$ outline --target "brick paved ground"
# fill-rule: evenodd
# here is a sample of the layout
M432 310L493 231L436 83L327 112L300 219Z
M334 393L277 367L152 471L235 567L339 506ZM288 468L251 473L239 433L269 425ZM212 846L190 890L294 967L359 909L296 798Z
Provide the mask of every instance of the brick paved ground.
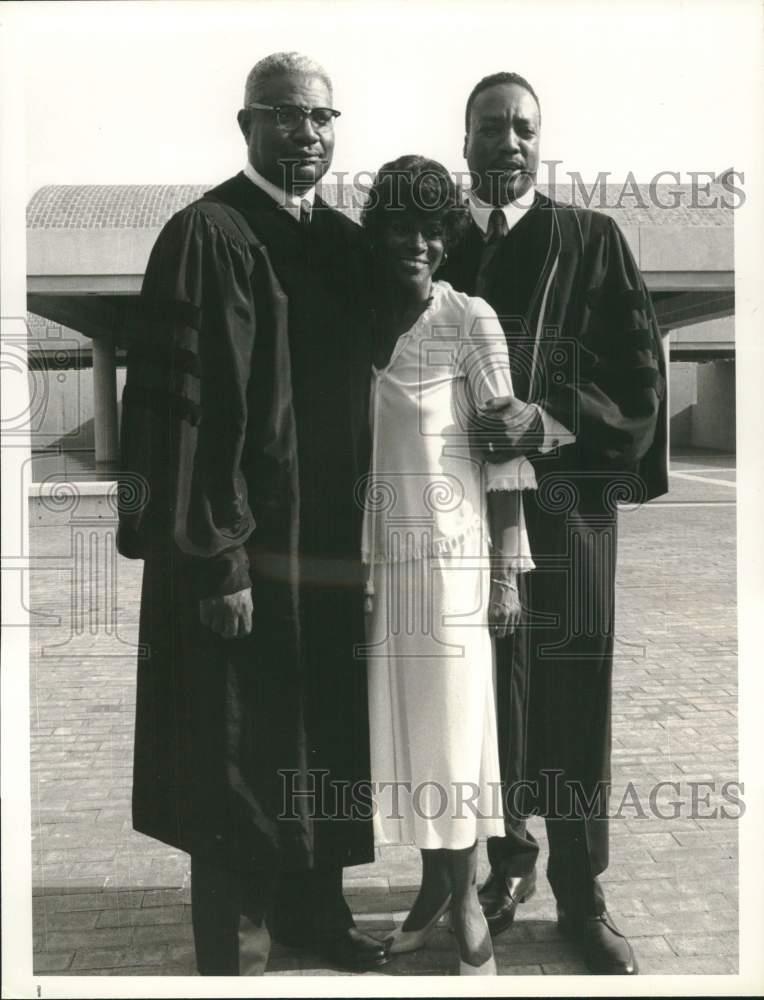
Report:
M619 550L616 677L613 749L614 778L611 864L604 878L611 912L634 943L644 974L736 973L737 969L737 834L735 821L719 816L720 782L736 780L736 692L734 460L729 456L697 453L672 460L672 501L622 514ZM119 560L114 568L107 537L111 527L104 500L72 513L60 499L40 516L33 504L32 548L42 567L33 573L32 756L35 973L91 975L187 975L193 973L187 857L131 831L129 810L134 692L131 643L135 643L140 565ZM542 878L538 895L521 909L514 928L495 943L500 974L585 973L584 967L556 931L552 894ZM359 925L377 934L392 928L410 906L419 875L418 855L411 847L379 850L376 864L347 872L347 891ZM99 593L112 581L119 603L119 631L92 635L87 593L72 586L71 552L82 544L90 572L97 566ZM398 959L382 970L385 975L452 973L455 965L451 935L440 929L424 951ZM315 957L276 948L269 967L273 975L329 973ZM660 791L650 811L649 792L659 781L679 783ZM543 824L534 820L531 829L544 842ZM715 782L710 793L697 782Z

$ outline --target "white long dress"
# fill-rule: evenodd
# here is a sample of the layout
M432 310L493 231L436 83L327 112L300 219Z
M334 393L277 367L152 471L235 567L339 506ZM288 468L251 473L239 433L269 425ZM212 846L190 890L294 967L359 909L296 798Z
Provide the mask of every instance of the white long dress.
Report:
M378 844L413 844L426 849L469 847L480 837L503 834L493 675L493 646L486 620L490 585L486 490L535 488L533 468L524 458L501 465L484 465L471 448L467 428L470 414L489 398L513 395L505 336L493 309L483 300L460 293L444 282L435 282L432 303L409 331L399 338L386 368L374 371L371 406L374 444L370 482L366 497L363 554L374 585L373 612L366 618L371 750L375 835ZM509 561L520 572L534 568L522 518Z

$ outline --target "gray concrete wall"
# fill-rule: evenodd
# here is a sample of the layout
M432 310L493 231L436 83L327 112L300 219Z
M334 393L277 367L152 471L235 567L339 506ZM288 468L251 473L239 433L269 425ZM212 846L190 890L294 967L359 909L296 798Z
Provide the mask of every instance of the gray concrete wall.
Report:
M29 422L32 447L35 451L59 447L66 451L92 451L94 446L93 415L94 411L93 370L89 369L33 370L28 373L30 399L30 418ZM125 380L125 368L117 368L117 395L120 402ZM121 412L121 401L117 408Z
M158 227L141 228L129 227L81 229L58 227L27 230L27 258L28 292L109 293L138 291L151 249L160 231ZM635 224L620 217L619 224L650 289L684 290L700 288L719 289L734 287L734 233L731 225L702 226Z
M99 279L111 277L116 291L123 287L130 289L143 274L152 247L159 233L159 228L102 228L84 229L52 228L27 231L27 270L29 291L37 290L40 285L49 290L59 287L86 291L99 287ZM67 278L79 278L80 282L60 281Z
M693 410L697 401L697 364L693 362L671 362L669 368L669 395L670 441L673 446L688 447L692 445L692 424Z
M698 401L692 412L692 444L696 447L715 449L726 451L735 451L736 441L736 417L735 362L727 360L711 361L697 364L697 391Z
M656 226L639 227L639 253L637 260L642 271L667 273L678 272L694 272L717 273L723 271L732 271L734 267L734 232L732 227L696 227Z
M734 348L735 342L735 326L734 315L712 319L676 330L672 330L670 334L670 344L673 349L685 349L690 346L694 346L698 348L709 347L722 347Z
M736 417L735 362L730 360L716 360L705 362L670 362L669 404L670 416L670 441L672 447L689 447L706 448L734 452L736 446L735 423Z
M670 440L673 447L698 447L735 451L735 362L722 360L702 363L671 361L669 369ZM30 425L32 432L32 448L36 451L58 447L65 451L92 451L94 447L93 422L93 369L51 369L28 372L31 398ZM117 368L117 394L120 401L125 379L125 368Z

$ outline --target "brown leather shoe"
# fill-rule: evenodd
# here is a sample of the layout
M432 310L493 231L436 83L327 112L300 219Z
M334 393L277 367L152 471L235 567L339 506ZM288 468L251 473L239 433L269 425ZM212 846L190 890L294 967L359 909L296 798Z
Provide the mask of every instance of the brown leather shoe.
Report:
M558 923L562 932L579 947L586 965L590 972L599 975L638 975L638 964L632 948L626 937L619 931L609 914L605 911L599 915L578 917L568 913L558 905Z
M492 936L496 936L510 927L514 920L518 904L523 903L532 897L536 889L536 875L535 869L528 874L520 877L505 877L493 870L484 885L479 889L478 897Z

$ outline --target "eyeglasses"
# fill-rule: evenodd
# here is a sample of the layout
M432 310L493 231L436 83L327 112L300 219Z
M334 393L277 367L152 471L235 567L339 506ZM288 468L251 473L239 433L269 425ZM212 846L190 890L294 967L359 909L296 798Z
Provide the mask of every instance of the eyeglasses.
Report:
M341 115L341 111L325 107L309 108L288 104L273 106L255 102L246 105L246 109L264 110L272 112L278 127L287 131L293 131L303 124L308 117L313 127L320 131L328 129L333 124L333 120Z

